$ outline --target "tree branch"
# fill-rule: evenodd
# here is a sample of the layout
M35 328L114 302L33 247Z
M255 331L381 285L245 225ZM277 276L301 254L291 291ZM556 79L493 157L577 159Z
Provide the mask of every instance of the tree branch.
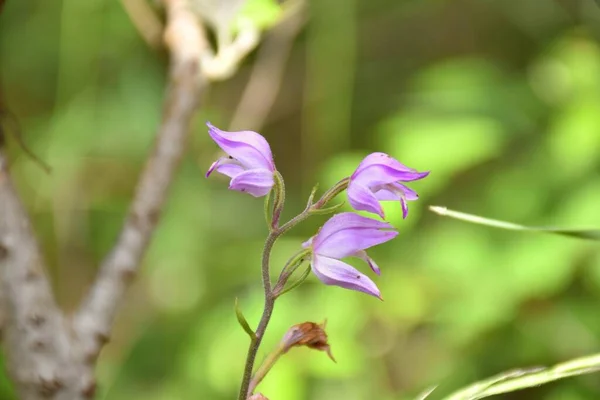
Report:
M198 106L204 81L200 72L200 61L203 54L208 48L202 29L194 15L187 9L185 0L164 0L167 11L167 25L165 35L165 40L171 54L170 77L165 103L162 123L159 129L154 148L141 175L129 213L115 245L100 267L100 272L87 297L76 314L73 322L75 331L82 342L83 350L87 357L95 359L109 336L118 307L123 298L127 285L138 269L156 226L170 186L184 151L191 120Z
M30 226L30 222L13 186L8 173L8 163L4 154L0 149L0 270L2 298L5 312L4 341L7 360L7 368L22 399L36 399L46 395L52 395L75 377L69 376L68 365L69 344L65 322L61 312L56 305L46 273L42 256Z
M129 213L115 245L101 265L99 274L89 293L70 324L56 304L46 273L42 255L32 231L28 217L10 180L6 155L2 152L3 138L0 130L0 304L2 308L1 321L7 358L7 368L20 398L24 400L38 400L51 398L55 400L80 400L93 398L95 390L94 368L96 359L111 330L112 323L129 281L136 273L155 229L170 186L183 153L191 121L199 103L204 81L200 72L200 62L208 47L202 28L193 14L186 7L186 0L163 0L167 9L167 22L165 39L171 58L163 116L154 147L142 172Z

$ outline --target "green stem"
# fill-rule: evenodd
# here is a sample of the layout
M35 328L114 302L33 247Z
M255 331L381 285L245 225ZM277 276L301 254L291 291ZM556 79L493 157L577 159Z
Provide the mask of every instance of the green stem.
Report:
M252 376L252 372L258 350L274 309L275 300L275 296L271 288L270 273L270 268L269 264L271 251L276 241L279 237L290 229L310 216L311 207L307 207L303 212L278 228L274 228L268 236L265 242L262 259L262 277L265 299L263 313L260 321L255 333L256 339L251 341L248 350L242 383L238 399L241 400L246 400L249 394L249 387Z
M270 354L269 354L257 371L251 381L249 389L249 393L253 393L255 389L260 383L268 373L284 352L284 347L280 345Z
M243 377L238 400L246 400L251 393L250 388L250 383L252 379L252 373L257 353L272 315L275 303L276 297L271 287L270 272L270 255L276 240L282 235L304 220L311 216L313 211L321 209L332 199L348 187L349 178L343 179L326 192L316 203L309 202L304 211L281 226L278 226L278 221L283 205L285 199L283 191L283 180L280 175L276 176L277 185L281 191L275 193L274 206L274 212L271 229L264 246L261 265L263 286L265 299L263 313L258 326L255 332L255 339L251 340L247 354Z
M277 239L281 234L280 229L274 229L268 236L264 245L262 261L262 278L265 296L265 302L262 316L255 333L255 339L251 340L247 354L245 367L238 400L246 400L249 394L249 387L252 375L253 368L258 350L274 309L274 303L275 299L272 293L271 287L269 263L272 249Z

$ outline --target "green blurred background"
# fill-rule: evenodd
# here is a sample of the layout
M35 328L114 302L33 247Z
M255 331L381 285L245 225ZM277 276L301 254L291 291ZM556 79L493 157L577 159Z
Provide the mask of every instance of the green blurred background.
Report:
M409 218L403 222L399 205L389 204L385 212L401 232L397 239L372 251L383 272L376 280L386 301L321 284L313 277L278 303L259 361L293 323L328 320L327 330L337 365L323 353L296 348L281 360L259 389L272 400L333 399L410 399L429 386L439 384L431 399L509 368L554 363L598 351L600 343L600 252L596 243L566 238L501 231L442 218L427 211L430 204L525 224L600 228L600 7L592 0L313 0L304 30L295 38L276 103L260 126L235 126L258 130L269 139L288 188L287 218L300 211L315 181L325 188L351 172L361 158L372 151L385 151L413 168L432 171L429 178L411 185L421 194L421 201L411 203ZM98 263L114 241L160 119L167 58L146 46L117 0L8 0L0 17L0 97L21 122L25 142L54 169L48 176L9 138L13 174L44 248L58 302L72 312L94 277ZM258 56L253 53L232 80L210 86L193 126L192 139L144 265L120 312L111 342L103 352L98 366L99 399L235 399L249 339L236 323L233 307L235 296L254 326L263 307L259 273L260 248L266 234L261 200L227 190L226 180L202 176L219 151L206 134L205 120L227 130ZM593 374L501 397L507 399L600 399L600 377ZM315 217L282 238L272 257L275 271L326 218ZM0 377L0 399L15 398L4 372Z

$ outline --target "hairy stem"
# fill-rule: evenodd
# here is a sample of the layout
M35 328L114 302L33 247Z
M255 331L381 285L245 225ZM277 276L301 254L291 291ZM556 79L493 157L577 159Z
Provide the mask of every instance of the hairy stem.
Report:
M274 309L276 297L276 293L272 290L270 276L270 258L271 252L276 241L279 237L313 214L311 213L322 208L333 198L346 189L348 182L348 178L345 178L329 190L314 204L310 201L306 208L299 214L281 226L274 225L271 230L265 242L262 258L262 277L265 299L263 313L260 321L255 333L256 339L251 340L247 354L243 377L238 400L246 400L251 393L249 389L250 383L252 379L252 373L256 357L258 351ZM280 176L280 184L283 188L283 180ZM283 200L280 207L283 208Z
M255 339L251 341L247 354L242 383L238 399L245 400L248 396L248 390L252 375L252 371L258 350L274 309L275 299L273 295L271 287L269 262L272 249L277 239L281 233L280 229L274 229L266 239L263 251L262 262L262 276L265 298L263 313L255 334Z

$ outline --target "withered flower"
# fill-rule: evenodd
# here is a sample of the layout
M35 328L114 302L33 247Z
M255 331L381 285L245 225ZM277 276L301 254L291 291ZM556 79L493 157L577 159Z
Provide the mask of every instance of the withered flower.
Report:
M270 353L261 365L252 378L249 387L249 393L253 393L256 388L268 373L280 357L293 347L298 346L306 346L310 348L326 352L331 359L336 362L331 352L330 346L327 342L327 335L324 329L326 324L326 321L321 324L310 322L306 322L292 326L286 333L276 349ZM266 400L264 396L257 394L258 397L251 397L247 400Z
M293 326L287 331L282 340L281 343L283 353L296 346L305 346L309 348L321 351L325 351L329 357L335 362L336 361L331 352L331 348L327 341L327 335L325 331L326 322L319 324L312 322L305 322Z

